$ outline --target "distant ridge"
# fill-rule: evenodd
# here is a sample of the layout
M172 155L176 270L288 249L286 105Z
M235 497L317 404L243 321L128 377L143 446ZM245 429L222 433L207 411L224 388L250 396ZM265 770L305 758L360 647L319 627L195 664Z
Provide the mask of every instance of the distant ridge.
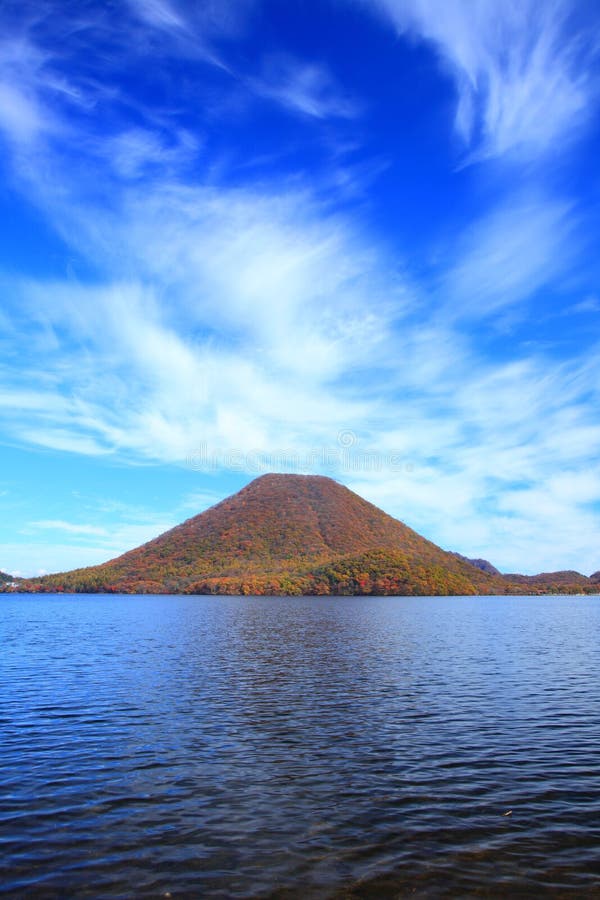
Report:
M329 477L271 473L257 478L239 492L145 544L104 564L20 582L16 590L32 591L159 593L278 594L394 594L411 595L537 593L555 589L550 576L503 576L487 561L469 559L442 549ZM599 586L575 572L571 581L560 578L556 589L597 592Z
M477 568L491 575L501 575L500 571L487 560L478 558L469 558L459 553L454 552L454 555Z
M0 582L12 582L14 578L10 575L1 571L0 572Z

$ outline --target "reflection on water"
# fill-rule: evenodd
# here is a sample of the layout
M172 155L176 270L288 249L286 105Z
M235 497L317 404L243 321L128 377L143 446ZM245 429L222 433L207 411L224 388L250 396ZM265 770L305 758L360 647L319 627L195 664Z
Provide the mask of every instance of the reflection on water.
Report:
M594 598L342 598L74 597L19 596L0 599L0 894L40 897L160 896L283 897L528 896L600 896L600 649L600 599Z

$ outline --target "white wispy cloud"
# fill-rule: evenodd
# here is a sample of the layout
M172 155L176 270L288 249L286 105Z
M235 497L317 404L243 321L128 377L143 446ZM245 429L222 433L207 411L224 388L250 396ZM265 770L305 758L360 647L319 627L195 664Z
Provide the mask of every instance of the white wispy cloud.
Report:
M0 558L11 562L7 567L9 573L26 577L106 562L154 538L175 526L183 519L202 511L223 499L221 495L208 491L195 491L180 498L173 498L172 508L166 513L116 500L82 500L81 505L93 521L83 522L58 519L29 520L20 530L22 541L0 543ZM61 542L56 541L55 532L66 536ZM110 525L95 523L106 522L108 514Z
M598 365L585 362L551 366L542 356L499 365L485 363L474 354L465 372L464 359L440 373L444 388L443 405L427 388L411 406L405 406L406 424L392 440L401 448L402 467L392 472L386 467L351 474L351 486L448 549L456 549L468 555L486 557L505 571L536 571L575 568L588 574L600 568L600 560L595 537L600 491L600 466L598 459L600 432L592 411L598 395Z
M597 84L589 69L596 45L593 30L576 30L571 15L575 6L567 0L550 0L541 4L535 0L507 0L499 4L492 0L376 0L376 5L400 33L412 35L433 45L455 83L457 92L456 130L470 151L470 160L516 153L523 157L535 157L571 140L588 116Z
M279 55L264 60L262 77L258 79L250 79L249 84L256 93L266 98L276 101L293 112L318 119L337 118L355 118L360 112L359 104L346 95L325 65L317 63L307 63L288 56Z
M198 139L183 129L171 129L168 134L146 128L136 128L125 130L101 142L95 142L95 151L110 163L117 177L125 179L133 179L150 176L158 170L163 175L170 171L177 173L195 158L200 148Z
M59 122L52 107L51 98L54 91L52 84L48 84L45 78L47 61L47 55L29 39L25 30L24 34L7 35L0 42L0 129L9 140L18 147L25 147L45 134L59 131Z
M70 445L93 450L96 445L139 453L149 458L181 460L203 440L221 446L244 449L269 447L280 433L286 445L293 445L301 422L311 436L341 426L360 412L361 401L343 397L329 384L344 374L348 366L365 365L383 339L385 320L368 309L376 284L357 269L359 247L342 230L333 241L329 223L300 226L287 219L283 209L265 203L264 220L252 200L232 218L232 204L226 196L213 200L212 215L194 224L183 215L179 223L181 240L169 238L170 251L159 264L160 247L155 243L160 218L164 227L179 214L172 198L160 211L123 225L122 240L134 237L129 249L150 267L155 289L126 283L97 288L68 284L31 285L19 292L19 309L29 312L29 342L38 330L49 337L42 369L33 362L26 375L29 386L37 380L38 392L14 385L5 391L4 403L19 437L67 450L69 429L77 429ZM279 262L275 269L268 262L275 250ZM31 425L31 410L39 411L35 429ZM171 298L169 305L162 303L168 284ZM292 216L301 210L296 197ZM47 385L50 370L55 384Z
M250 13L257 4L257 0L226 0L192 4L167 0L128 0L128 5L134 16L133 24L134 42L137 51L155 56L177 56L192 59L199 59L234 76L221 51L221 43L236 37L244 32ZM140 34L140 24L146 27Z
M171 30L186 30L186 22L184 16L172 5L165 0L130 0L131 5L143 21L160 29Z
M40 536L33 540L25 535L23 540L0 543L0 557L8 562L9 574L19 574L30 577L49 572L58 572L91 565L101 564L148 541L177 524L174 520L157 519L151 524L125 523L111 525L110 536L106 536L103 529L99 527L97 533L91 530L95 526L87 526L90 530L84 531L73 523L61 523L73 527L39 527ZM52 540L52 531L65 533L65 540Z
M33 98L26 96L23 92L8 84L2 83L0 87L0 125L11 139L19 143L28 143L44 126L44 119L37 104Z
M42 530L57 530L80 536L104 536L108 533L105 528L83 523L74 523L61 520L49 519L47 520L38 520L30 523L31 528Z
M161 31L172 32L187 32L201 39L215 39L220 36L232 36L240 33L247 21L249 13L256 4L256 0L223 0L193 4L178 2L174 0L128 0L128 4L140 20Z
M572 305L563 311L563 315L569 315L573 313L577 314L594 313L600 312L600 299L593 295L588 295L583 299Z
M562 273L569 271L582 244L576 213L568 202L539 194L513 195L466 229L457 242L450 242L456 258L456 263L449 262L443 277L444 306L448 316L486 318L531 297L545 285L557 283Z
M105 562L107 558L106 550L102 548L93 548L88 545L40 540L39 542L23 541L10 541L0 544L0 553L7 566L7 570L1 569L12 575L27 577L33 577L50 572L66 571L72 569Z

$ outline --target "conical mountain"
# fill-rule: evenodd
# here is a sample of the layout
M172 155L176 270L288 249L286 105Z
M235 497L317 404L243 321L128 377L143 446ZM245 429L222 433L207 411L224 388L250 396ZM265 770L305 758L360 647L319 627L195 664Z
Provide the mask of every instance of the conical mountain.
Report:
M259 477L237 493L151 541L105 564L33 580L27 584L39 590L146 592L241 593L343 593L348 594L363 593L494 593L506 591L503 581L436 546L339 483L327 477L284 474L270 474Z

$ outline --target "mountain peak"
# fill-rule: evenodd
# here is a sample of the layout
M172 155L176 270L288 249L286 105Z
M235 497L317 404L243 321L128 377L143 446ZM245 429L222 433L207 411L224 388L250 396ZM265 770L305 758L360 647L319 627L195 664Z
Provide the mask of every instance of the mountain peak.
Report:
M502 576L487 561L467 559L445 551L338 482L328 476L268 473L258 477L234 494L147 543L101 565L20 582L19 590L60 590L77 592L274 594L477 594L535 592L596 589L590 580L572 573L556 573L552 576Z
M485 575L442 550L329 476L269 473L260 476L233 495L138 548L104 564L36 580L45 589L145 592L300 593L475 593L479 586L490 588Z

